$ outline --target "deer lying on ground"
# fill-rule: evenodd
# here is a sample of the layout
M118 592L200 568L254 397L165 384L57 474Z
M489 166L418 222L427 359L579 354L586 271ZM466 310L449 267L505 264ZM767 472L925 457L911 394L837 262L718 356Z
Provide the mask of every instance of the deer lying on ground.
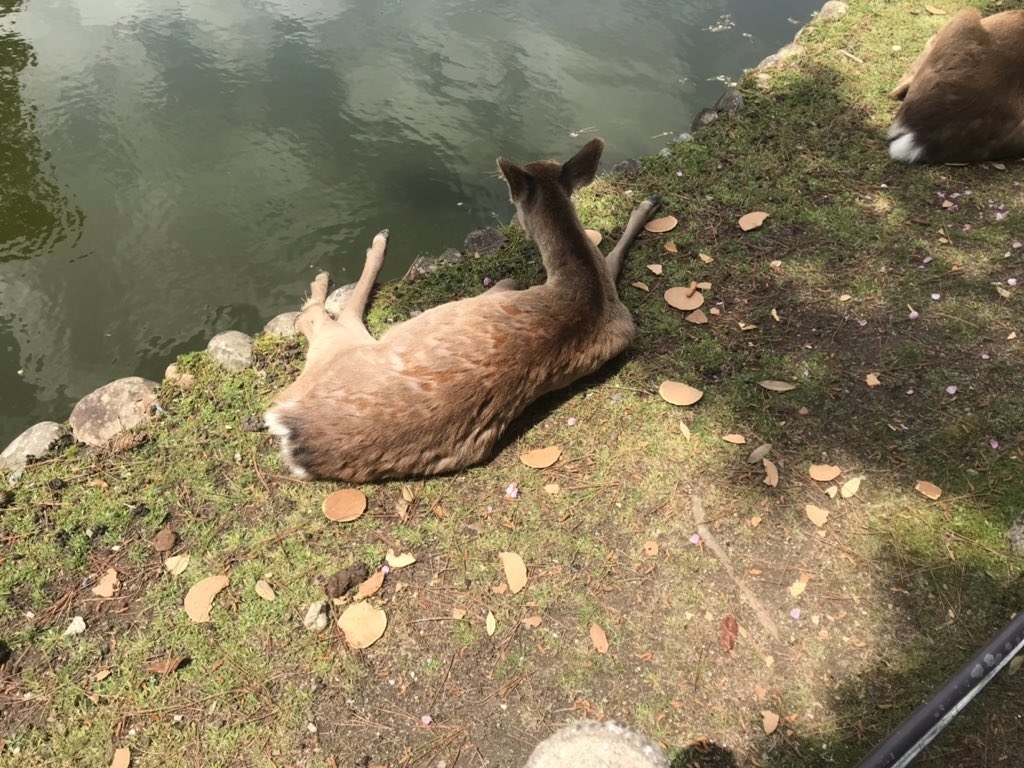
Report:
M1006 11L982 19L977 9L969 8L960 11L926 43L923 51L889 96L902 102L888 133L890 157L908 162L950 162L963 163L1024 156L1024 11Z
M270 432L280 438L283 460L297 476L361 483L389 478L431 475L459 470L487 459L509 423L540 397L594 372L631 345L635 333L632 317L617 295L616 280L633 241L660 201L648 198L633 211L621 239L605 258L586 236L569 195L594 180L604 143L595 138L564 164L543 160L520 167L501 157L497 161L526 234L537 244L547 275L546 283L518 291L513 280L503 280L481 295L440 305L389 329L379 340L373 338L363 323L364 310L384 260L389 231L375 235L357 285L335 321L324 309L329 277L319 273L296 324L310 344L301 376L277 396L264 420Z

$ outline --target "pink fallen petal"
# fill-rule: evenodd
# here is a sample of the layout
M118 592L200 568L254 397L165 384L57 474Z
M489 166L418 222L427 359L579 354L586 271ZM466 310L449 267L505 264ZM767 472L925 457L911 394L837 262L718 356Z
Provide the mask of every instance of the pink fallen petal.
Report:
M931 299L937 301L941 298L941 294L939 293L932 293L931 295Z
M999 448L999 442L995 439L993 438L989 440L990 449L994 450L998 450Z
M577 420L573 417L569 417L567 420L567 426L571 427L576 425L577 424Z
M957 393L958 389L956 385L948 385L945 391L949 395L954 395Z
M801 609L797 607L798 608L793 608L790 612L790 617L797 621L801 615Z
M695 545L699 545L702 541L700 535L694 532L690 538L690 543Z
M519 494L519 487L517 483L513 482L506 488L505 493L506 497L512 499L518 498Z

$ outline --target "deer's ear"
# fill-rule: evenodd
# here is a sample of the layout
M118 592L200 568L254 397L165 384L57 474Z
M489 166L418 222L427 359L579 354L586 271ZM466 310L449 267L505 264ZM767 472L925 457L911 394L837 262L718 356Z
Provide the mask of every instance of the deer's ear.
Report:
M509 189L511 202L515 203L524 200L529 194L532 187L533 179L528 172L502 157L498 157L497 161L498 167L505 179Z
M594 138L585 145L568 161L562 167L561 181L570 193L592 182L596 175L604 144L603 140L599 138Z

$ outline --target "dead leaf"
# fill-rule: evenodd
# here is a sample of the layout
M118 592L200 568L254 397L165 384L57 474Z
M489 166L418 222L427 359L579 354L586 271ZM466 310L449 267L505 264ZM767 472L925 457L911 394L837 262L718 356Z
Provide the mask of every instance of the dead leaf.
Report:
M779 480L778 470L775 463L766 458L762 460L766 475L762 482L771 487L777 487Z
M718 643L719 647L726 651L732 650L739 632L739 628L737 620L732 614L727 614L721 621L718 636Z
M772 448L772 443L764 443L756 448L748 455L747 460L748 463L755 464L761 462L770 452Z
M713 316L718 316L721 314L721 310L717 307L711 307L709 310L709 314Z
M217 594L229 585L229 578L224 575L214 575L201 580L191 587L184 599L184 610L192 621L198 623L209 622L213 601Z
M461 620L466 616L467 612L465 609L459 608L452 608L452 618L455 620Z
M1016 674L1024 664L1024 656L1017 655L1011 660L1007 668L1007 676L1012 676Z
M877 374L873 372L869 372L865 377L865 382L868 386L873 388L881 385L880 379Z
M777 392L786 392L796 389L798 385L788 382L776 380L764 380L757 383L766 390Z
M680 431L683 435L686 440L688 441L692 438L691 431L686 423L681 421L680 420L679 425Z
M323 514L330 520L337 522L351 522L361 517L367 508L367 499L364 493L356 489L342 489L329 494L325 499L322 505Z
M644 229L653 233L662 233L670 231L677 226L678 220L673 216L665 216L648 221L644 226Z
M267 580L260 579L255 583L254 588L255 591L258 596L267 601L274 601L277 595Z
M698 256L701 261L706 264L714 263L714 258L707 254L699 253Z
M416 558L410 553L405 553L397 556L393 549L389 548L386 554L385 559L386 563L392 568L398 569L406 567L416 562Z
M175 576L179 575L185 571L190 561L190 555L185 554L168 557L164 562L164 568L170 575Z
M686 286L678 286L670 288L664 292L664 299L672 307L681 311L688 312L696 309L700 307L704 304L705 298L701 292Z
M543 490L550 495L554 495L558 494L561 490L559 484L555 483L550 483L543 486Z
M501 552L498 557L502 564L507 582L512 594L516 594L524 588L527 582L527 568L522 558L518 553L512 552Z
M117 571L113 568L108 568L105 574L91 590L92 593L100 597L107 598L113 597L120 590L120 583Z
M738 223L742 231L749 231L761 227L764 221L770 215L766 212L758 211L754 211L741 216Z
M659 551L659 546L657 541L653 540L649 540L644 543L643 548L644 553L649 556L656 556Z
M758 326L755 324L749 324L741 321L738 324L739 329L745 332L757 329Z
M831 485L823 491L830 497L834 499L837 495L839 490L836 485Z
M116 748L109 768L129 768L131 761L131 752L129 748Z
M357 592L355 598L357 600L363 600L377 593L382 586L385 578L385 572L379 569L358 585Z
M667 252L674 253L678 253L678 248L676 244L672 241L668 241L664 243L664 248Z
M849 294L843 293L845 294L840 295L838 300L841 302L847 302L851 300L852 296Z
M948 13L945 10L932 5L926 5L925 9L929 14L934 15L945 15Z
M159 675L169 675L176 671L185 664L190 661L190 657L180 657L178 658L171 658L152 663L146 669L147 672Z
M602 234L598 230L592 229L585 229L584 231L588 238L594 246L598 246L601 242L603 238Z
M496 618L491 611L488 611L485 621L485 626L486 632L488 636L493 636L496 630L497 623Z
M730 443L739 445L744 444L747 442L745 437L742 435L734 433L730 433L723 436L723 440Z
M647 292L651 289L644 283L640 281L631 282L631 286L640 290Z
M684 318L687 322L694 324L708 324L708 317L699 309L685 315Z
M942 493L942 489L938 486L928 481L918 480L915 486L915 490L923 495L927 498L933 500L939 499Z
M591 641L594 648L598 653L604 654L608 652L609 648L609 643L605 632L598 624L592 623L589 632Z
M655 275L659 276L663 274L663 266L660 264L648 264L647 267L648 270Z
M990 165L995 169L1001 171L1005 171L1006 167L1004 163L1000 162L991 162Z
M666 380L659 387L659 395L667 402L674 405L685 406L693 405L703 397L703 392L695 388L680 382Z
M348 606L337 620L338 627L342 630L348 645L354 649L361 649L369 647L382 637L387 627L387 617L384 611L374 607L367 602L357 602Z
M770 735L776 731L780 721L779 715L769 710L761 710L763 720L762 724L765 735Z
M543 469L552 466L558 459L563 451L559 446L551 446L543 448L537 449L526 452L520 455L520 461L527 466L536 469Z
M763 519L759 516L753 516L749 520L749 525L753 528L757 528L761 523Z
M853 497L858 491L863 477L859 476L849 480L840 487L840 496L845 499Z
M805 512L809 520L817 527L823 527L826 523L829 515L829 511L812 504L805 504Z
M530 627L535 628L542 623L542 617L538 615L534 615L523 619L522 623Z
M781 318L776 308L772 308L770 314L773 319L777 322L781 322Z
M809 470L809 475L814 480L822 482L830 482L839 476L842 471L840 467L833 465L827 465L811 464Z
M805 590L812 577L810 573L802 573L799 579L789 586L789 594L794 598L799 597Z

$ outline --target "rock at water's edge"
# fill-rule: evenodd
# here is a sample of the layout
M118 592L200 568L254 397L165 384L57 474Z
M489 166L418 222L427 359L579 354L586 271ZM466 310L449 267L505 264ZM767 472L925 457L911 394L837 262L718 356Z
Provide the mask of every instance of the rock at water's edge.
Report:
M0 470L12 470L19 471L26 466L29 457L40 457L46 454L53 442L59 438L61 432L60 425L55 422L48 422L37 423L23 432L0 453Z
M339 287L330 293L325 302L325 308L328 313L336 318L341 311L356 288L356 282Z
M295 326L295 322L301 312L297 311L292 311L279 314L273 318L264 326L263 333L270 335L277 335L285 337L296 335L298 331Z
M207 351L214 360L224 369L231 372L237 372L250 367L254 364L253 341L251 337L239 331L230 330L218 334L211 339L207 346Z
M127 377L107 384L82 398L75 406L69 419L75 439L93 447L102 447L113 437L138 425L148 418L151 408L157 401L155 391L158 385L154 382L138 377Z

